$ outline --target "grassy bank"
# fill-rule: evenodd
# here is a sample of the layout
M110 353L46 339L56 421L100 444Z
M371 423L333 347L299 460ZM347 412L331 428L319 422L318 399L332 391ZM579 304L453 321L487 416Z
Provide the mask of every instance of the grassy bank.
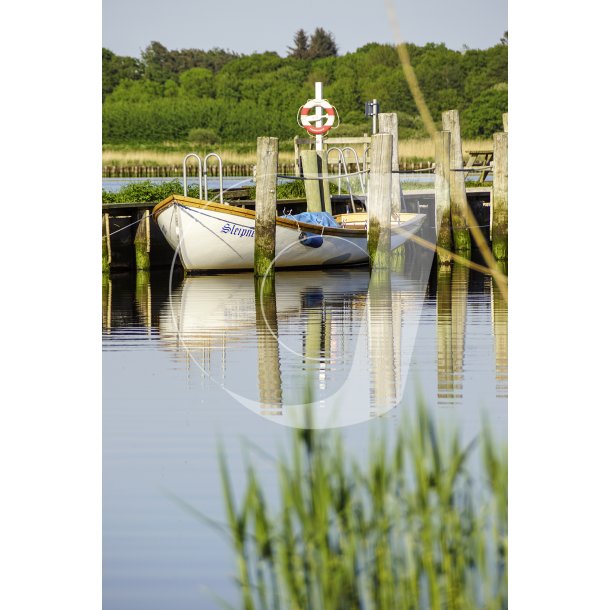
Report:
M507 451L496 449L488 430L478 439L484 474L482 485L471 478L465 465L474 444L464 447L456 434L444 434L433 422L421 404L413 418L403 421L396 435L372 438L366 459L358 461L356 455L348 455L338 432L303 430L295 431L290 450L279 458L276 468L279 499L264 490L253 466L248 466L247 487L240 500L236 500L224 455L220 460L229 537L234 548L243 607L247 610L288 609L319 610L350 610L355 609L404 610L504 610L507 606Z
M256 163L256 142L207 145L184 142L182 143L168 143L161 146L112 146L104 145L102 153L102 166L116 165L121 166L137 165L148 166L159 166L180 165L185 155L190 152L196 151L202 154L216 152L220 154L225 164L243 164ZM430 161L434 160L434 145L431 139L422 139L418 140L403 140L399 142L399 156L402 162L409 162ZM279 163L292 163L294 158L293 145L292 141L280 141ZM470 150L492 149L492 140L463 140L463 147L464 153Z
M102 189L102 203L125 203L144 202L157 203L173 194L183 194L183 181L176 179L159 184L155 184L148 180L133 183L122 187L116 192L112 192ZM303 181L292 181L277 185L277 199L290 199L305 198L305 189ZM198 184L189 184L187 192L190 197L199 198L199 189ZM248 198L255 199L255 187L248 187ZM338 192L337 185L331 182L329 186L332 195ZM224 196L228 198L228 192Z

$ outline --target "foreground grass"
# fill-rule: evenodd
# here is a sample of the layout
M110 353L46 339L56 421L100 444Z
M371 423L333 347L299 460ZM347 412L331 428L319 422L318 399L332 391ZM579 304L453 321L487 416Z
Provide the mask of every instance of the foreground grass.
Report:
M162 146L150 147L116 147L104 146L102 153L102 163L104 167L113 165L122 166L136 165L147 166L160 166L181 165L184 157L188 152L197 151L204 155L212 151L220 154L225 164L256 164L256 142L209 145L203 145L185 142L183 143L168 143ZM434 157L434 145L431 139L421 139L417 140L400 140L399 145L399 156L402 162L413 161L432 161ZM492 149L492 140L463 140L464 155L470 150ZM279 163L292 163L294 159L293 142L281 142L279 157ZM356 147L357 152L361 155L361 148ZM210 163L217 163L214 159Z
M290 454L282 456L277 466L277 483L280 491L279 508L271 510L272 500L264 490L252 465L248 467L248 486L241 500L236 501L224 455L220 459L226 513L237 564L243 609L250 610L402 610L468 610L472 609L499 610L507 609L507 453L495 449L488 431L480 439L485 474L482 489L477 490L464 465L473 446L463 447L456 434L442 435L421 404L414 419L404 421L392 442L385 436L373 440L364 464L347 455L339 434L326 431L296 430Z

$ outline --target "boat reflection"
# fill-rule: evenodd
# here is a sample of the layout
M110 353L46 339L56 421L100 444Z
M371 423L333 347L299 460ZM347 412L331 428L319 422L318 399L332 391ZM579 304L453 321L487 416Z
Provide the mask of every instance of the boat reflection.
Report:
M250 273L187 277L171 295L160 317L159 340L178 357L186 350L208 380L217 383L238 401L260 414L289 425L297 425L308 403L317 414L314 424L324 427L346 425L381 415L395 406L400 399L426 288L426 282L411 282L403 275L364 269L284 272L276 274L274 290L260 290ZM219 353L224 365L221 376L213 365Z
M428 282L426 262L418 263L418 253L408 249L401 272L362 268L277 272L273 290L261 290L250 273L182 277L152 272L104 275L102 279L102 326L105 350L150 348L152 342L166 353L176 369L186 371L188 385L197 384L212 401L220 387L235 400L260 415L286 425L302 424L306 404L316 411L316 427L349 425L383 415L401 401L406 385L418 387L420 370L429 375L430 395L440 407L465 404L465 370L469 379L487 365L483 359L494 350L489 390L502 400L507 397L507 304L489 276L484 277L459 264L436 271L436 281ZM414 373L408 377L415 340L422 341ZM417 340L422 309L425 323Z

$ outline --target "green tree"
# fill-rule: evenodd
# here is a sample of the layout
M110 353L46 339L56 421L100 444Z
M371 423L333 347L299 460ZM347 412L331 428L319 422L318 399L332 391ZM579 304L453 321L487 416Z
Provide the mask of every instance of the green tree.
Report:
M143 72L143 66L140 61L134 58L126 56L118 56L108 49L102 48L102 87L103 99L112 92L117 85L124 79L134 80L141 79Z
M482 92L462 114L463 120L462 132L465 138L488 138L492 136L494 132L503 131L502 114L508 111L508 85L504 82Z
M181 90L179 86L174 80L169 80L164 83L163 89L163 96L167 98L176 97L181 94Z
M164 89L164 84L158 83L145 79L135 81L127 80L122 80L119 84L108 97L106 103L128 102L130 103L147 102L155 98L163 97Z
M333 57L338 55L338 49L332 33L326 31L319 26L310 37L309 52L309 57L314 59L318 58Z
M142 55L142 61L117 56L103 48L103 86L105 94L103 108L103 142L150 143L186 139L192 129L210 129L223 141L253 141L261 132L287 139L302 132L294 121L299 105L313 94L313 82L320 79L324 84L324 95L336 106L344 124L340 129L358 133L370 128L370 123L363 118L363 101L375 98L379 99L383 112L399 112L400 137L421 137L425 132L404 77L394 45L373 43L365 45L354 52L339 56L331 34L317 28L317 40L331 39L326 51L312 50L323 55L305 60L293 55L283 57L271 52L241 56L219 49L209 50L187 49L170 51L158 42L152 42ZM408 42L407 46L427 103L436 121L444 109L458 108L461 112L464 137L488 137L501 126L501 115L507 108L508 46L500 43L485 50L453 51L440 44L415 45ZM304 41L301 33L297 47L303 49Z
M205 68L192 68L181 73L179 77L181 90L182 94L188 97L197 97L201 98L214 96L214 77L212 72Z
M309 56L309 40L305 30L299 29L295 34L293 39L294 43L294 47L289 47L288 50L290 51L289 56L298 59L307 59Z
M166 47L157 41L153 41L142 53L142 61L144 65L144 74L147 79L159 83L164 83L170 79L178 81L178 71L175 63L175 58Z

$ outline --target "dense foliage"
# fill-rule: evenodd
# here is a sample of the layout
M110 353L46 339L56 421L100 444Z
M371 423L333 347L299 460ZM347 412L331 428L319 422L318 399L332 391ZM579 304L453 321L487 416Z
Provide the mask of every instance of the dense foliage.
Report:
M233 142L251 140L262 134L288 139L303 132L295 123L299 106L312 96L314 81L324 81L324 95L338 108L342 124L332 135L359 135L371 129L363 113L364 101L376 98L380 101L381 112L398 112L402 137L423 136L425 132L405 80L396 49L393 45L372 43L339 57L332 35L319 28L310 37L303 31L297 32L287 58L271 52L242 55L219 49L170 51L158 42L152 42L144 51L140 60L118 56L103 48L103 142L108 144L188 141L194 129L206 129L207 138ZM501 43L489 49L454 51L442 44L408 45L411 60L432 115L438 124L443 110L458 108L462 114L462 136L467 137L488 137L502 127L502 114L508 108L508 47L506 34Z

